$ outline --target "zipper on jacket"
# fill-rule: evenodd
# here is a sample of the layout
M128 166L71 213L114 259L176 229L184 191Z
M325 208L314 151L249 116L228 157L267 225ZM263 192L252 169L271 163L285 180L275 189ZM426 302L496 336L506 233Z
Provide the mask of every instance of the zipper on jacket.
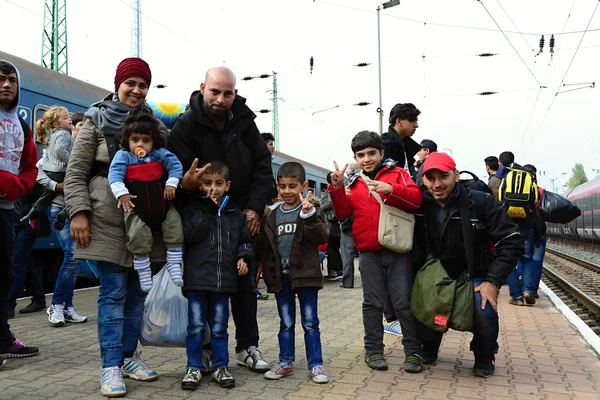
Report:
M225 207L229 199L229 196L225 196L222 200L222 203L218 211L217 220L217 242L218 240L217 247L218 251L217 268L217 292L221 292L221 274L222 252L222 240L221 217L221 212Z

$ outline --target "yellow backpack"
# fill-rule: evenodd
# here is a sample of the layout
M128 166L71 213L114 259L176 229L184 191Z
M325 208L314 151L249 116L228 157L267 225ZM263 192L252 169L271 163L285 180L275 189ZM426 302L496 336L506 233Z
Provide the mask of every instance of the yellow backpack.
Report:
M522 169L515 164L505 177L501 181L498 192L498 199L504 206L509 217L516 219L526 219L534 214L539 197L539 193L537 183L534 175Z

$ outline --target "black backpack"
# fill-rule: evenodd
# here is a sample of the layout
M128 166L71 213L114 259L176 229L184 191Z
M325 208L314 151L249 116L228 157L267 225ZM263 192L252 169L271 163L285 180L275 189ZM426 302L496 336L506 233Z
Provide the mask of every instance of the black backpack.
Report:
M459 174L463 174L463 173L471 175L472 179L461 179L460 182L462 185L468 188L473 191L474 190L486 193L493 195L488 185L477 177L474 173L464 170L466 171L460 171Z

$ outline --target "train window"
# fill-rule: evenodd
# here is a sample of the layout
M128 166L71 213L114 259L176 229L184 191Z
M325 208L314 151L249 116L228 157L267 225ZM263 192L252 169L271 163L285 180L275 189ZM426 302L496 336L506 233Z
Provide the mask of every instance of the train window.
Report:
M43 117L45 112L51 107L43 104L39 104L34 107L33 115L34 119L33 120L33 124L37 123L37 121Z
M314 191L314 188L316 188L316 181L312 180L309 179L308 182L308 188Z
M327 191L328 184L326 183L321 183L320 186L321 193L323 193Z

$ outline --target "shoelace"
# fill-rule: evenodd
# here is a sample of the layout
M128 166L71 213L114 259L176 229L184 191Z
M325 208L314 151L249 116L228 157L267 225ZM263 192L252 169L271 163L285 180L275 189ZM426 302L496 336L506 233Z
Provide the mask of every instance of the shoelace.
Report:
M408 355L406 358L406 362L409 362L417 364L422 364L422 357L416 354L414 355Z
M133 354L132 358L138 365L142 370L146 370L150 369L146 363L141 359L141 352L137 352L137 351Z
M13 345L16 345L20 347L24 347L25 346L23 342L21 342L14 334L12 335L14 340Z
M314 367L313 367L311 372L313 376L322 375L327 375L323 367L319 365Z
M221 368L223 369L219 369L219 371L218 375L220 379L226 378L228 379L232 378L232 376L229 371L225 368Z
M107 377L107 379L103 379L103 381L108 382L111 387L114 386L123 384L122 383L123 377L123 373L121 369L122 368L114 367L116 368L111 368L107 370L105 370L105 373Z
M187 373L185 379L186 380L191 380L198 381L201 373L200 370L196 369L189 369Z
M251 346L248 350L248 352L255 362L257 358L258 359L262 359L262 355L260 351L260 350L253 346ZM255 360L255 356L256 358Z
M278 374L281 372L285 372L284 370L290 367L280 363L278 363L276 367L272 370L273 373Z
M80 316L73 307L70 307L66 309L67 314L69 314L73 319L77 319L81 317Z
M384 356L381 354L374 354L370 356L368 356L368 360L370 361L385 360Z

